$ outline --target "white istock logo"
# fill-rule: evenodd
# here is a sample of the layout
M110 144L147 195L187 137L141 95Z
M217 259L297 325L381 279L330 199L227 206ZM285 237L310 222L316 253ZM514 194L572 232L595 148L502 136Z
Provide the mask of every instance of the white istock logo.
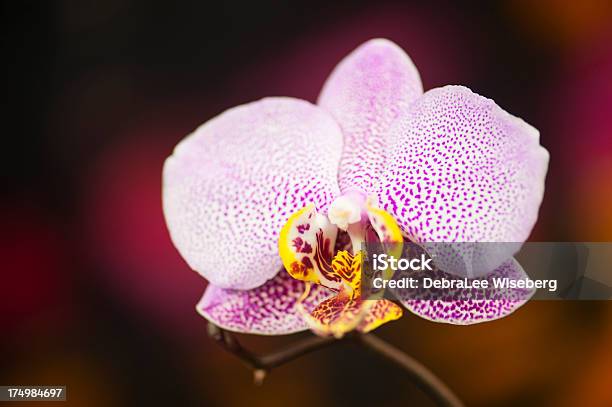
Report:
M429 264L432 260L431 258L427 258L423 252L419 258L408 259L404 258L396 259L394 256L385 254L373 254L373 270L383 271L388 269L389 267L395 271L404 271L409 269L415 271L433 271L433 268Z

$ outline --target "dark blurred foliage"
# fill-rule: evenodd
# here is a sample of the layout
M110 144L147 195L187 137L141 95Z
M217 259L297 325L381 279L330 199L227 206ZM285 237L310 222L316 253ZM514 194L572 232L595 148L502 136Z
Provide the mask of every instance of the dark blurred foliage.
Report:
M388 37L404 47L419 68L426 89L447 84L464 84L537 127L552 156L545 199L532 240L612 240L612 65L611 8L607 1L554 1L459 2L439 0L424 2L225 2L75 1L5 2L2 6L2 48L4 75L3 185L0 218L0 333L0 384L67 384L71 405L335 405L428 405L429 400L391 366L356 347L334 348L307 357L274 371L262 387L253 387L249 372L230 356L219 351L205 336L205 322L193 310L207 283L187 267L169 241L161 211L161 165L175 144L195 127L228 107L270 95L288 95L314 101L326 76L342 57L369 37ZM434 324L409 315L380 329L380 334L428 365L470 405L611 405L612 307L605 303L531 303L504 320L467 328ZM274 338L244 337L248 344L265 351L296 340L291 336Z

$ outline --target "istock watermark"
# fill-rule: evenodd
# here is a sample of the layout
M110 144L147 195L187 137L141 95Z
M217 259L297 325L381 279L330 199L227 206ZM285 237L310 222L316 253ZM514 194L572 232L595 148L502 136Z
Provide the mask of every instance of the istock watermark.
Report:
M365 295L372 298L441 300L448 301L466 301L486 299L512 300L528 292L533 299L556 300L612 300L612 243L569 242L487 243L476 242L448 243L423 243L405 242L401 244L367 243L363 248L362 285Z

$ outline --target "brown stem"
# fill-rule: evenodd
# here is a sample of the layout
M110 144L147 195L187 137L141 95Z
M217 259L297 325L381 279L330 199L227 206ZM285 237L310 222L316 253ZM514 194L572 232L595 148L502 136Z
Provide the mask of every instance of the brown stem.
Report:
M381 339L371 334L368 334L359 336L359 341L366 347L381 355L406 371L414 383L419 388L435 401L438 406L450 406L454 407L463 406L463 404L455 394L437 377L427 368L422 364L408 355Z
M347 335L345 339L337 340L332 337L324 337L312 336L297 342L282 350L265 355L257 355L243 348L234 335L209 322L208 327L208 334L214 340L225 350L235 355L253 370L255 383L261 384L267 374L271 369L282 365L313 351L344 341L351 339L383 356L405 370L415 384L440 406L464 406L461 402L447 386L422 364L386 342L372 334L362 335Z
M324 337L312 336L299 341L284 349L265 355L257 355L243 348L234 335L209 322L208 325L208 334L213 339L222 347L227 351L235 355L251 368L257 371L267 372L273 368L280 366L308 353L334 344L340 342L332 337ZM256 383L259 376L265 376L265 373L256 373Z

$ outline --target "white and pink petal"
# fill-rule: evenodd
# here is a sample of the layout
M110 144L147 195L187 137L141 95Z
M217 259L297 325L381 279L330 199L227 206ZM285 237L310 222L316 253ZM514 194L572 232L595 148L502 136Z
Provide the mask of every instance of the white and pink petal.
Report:
M342 135L339 127L329 113L308 102L291 98L269 98L230 109L207 122L177 145L174 152L166 161L163 172L163 209L172 240L186 262L214 285L225 288L250 289L261 285L276 274L281 267L277 244L280 229L292 213L311 202L322 212L338 194L337 172L342 146Z
M389 137L396 143L390 147L391 159L383 170L377 193L381 206L395 217L406 235L418 242L525 242L536 220L543 195L549 155L539 143L539 132L522 120L505 112L491 100L478 95L462 86L447 86L429 91L412 104L408 112L395 123ZM507 244L504 250L486 253L486 261L476 261L475 264L498 265L513 255L518 246ZM477 270L468 263L467 276L485 275L491 268L483 267Z
M318 104L331 113L342 128L345 143L339 173L339 182L342 192L357 190L367 193L371 191L380 172L378 169L385 161L390 143L387 131L390 126L423 91L420 76L412 61L400 47L387 39L373 39L361 45L338 64L325 83L318 100Z
M289 334L309 329L302 315L296 306L305 289L305 283L290 277L285 270L281 270L273 279L268 281L262 286L248 290L224 289L211 284L207 288L202 298L196 307L197 311L205 318L221 328L234 332L264 335L276 335ZM322 302L331 296L332 292L321 286L313 285L310 289L309 294L301 304L307 312L311 312Z
M458 325L467 325L495 320L509 315L525 304L535 294L535 289L519 288L495 288L493 278L501 279L520 280L529 278L518 262L513 258L506 261L486 277L489 282L489 288L462 288L436 289L432 291L427 289L392 289L393 293L409 311L421 317L434 322L446 323ZM454 277L439 270L431 273L431 278L450 280Z

